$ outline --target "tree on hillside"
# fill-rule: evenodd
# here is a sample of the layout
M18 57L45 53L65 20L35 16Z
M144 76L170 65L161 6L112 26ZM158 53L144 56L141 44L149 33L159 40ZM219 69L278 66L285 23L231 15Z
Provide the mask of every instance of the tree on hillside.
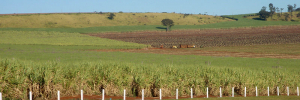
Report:
M111 13L110 12L108 19L112 20L113 19L114 19L115 14Z
M281 12L281 16L282 14L282 12L284 8L280 8Z
M164 19L161 21L164 26L167 26L167 30L165 31L169 31L169 28L172 28L170 27L175 25L174 24L173 20L169 19Z
M280 13L280 8L278 7L276 7L277 16L280 17L281 16Z
M276 12L279 13L280 13L279 7L276 7Z
M272 17L275 12L275 8L271 2L269 5L269 7L270 13L269 13L271 17L272 19Z
M294 8L292 5L288 5L287 9L288 7L288 12L292 13L290 14L292 18L293 7Z
M265 20L270 16L270 12L266 11L266 7L264 7L266 6L262 7L261 11L259 12L259 16L260 18Z

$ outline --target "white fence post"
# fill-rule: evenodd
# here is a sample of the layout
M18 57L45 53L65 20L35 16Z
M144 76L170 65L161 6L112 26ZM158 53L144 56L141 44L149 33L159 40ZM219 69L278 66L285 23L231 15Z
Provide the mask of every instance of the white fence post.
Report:
M234 87L232 87L232 97L234 97Z
M105 91L106 90L102 89L102 100L106 99L105 98L104 95L105 97Z
M178 99L178 89L176 89L176 99Z
M278 86L277 88L277 95L279 96L280 95L279 88Z
M144 100L144 89L142 89L142 100Z
M123 100L126 100L126 89L124 89L124 95Z
M161 88L159 92L160 92L160 100L162 99L162 95L161 91L162 93Z
M269 88L268 86L267 93L268 91L268 97L269 95Z
M2 93L0 91L0 100L2 100Z
M245 86L244 97L246 97L246 88Z
M209 92L208 87L207 88L207 98L209 98L209 94L208 96Z
M58 97L57 100L60 100L60 91L58 91L57 94Z
M297 87L297 94L299 97L299 87Z
M83 100L83 90L81 90L81 100Z
M193 89L191 87L191 98L193 98Z
M256 96L258 96L258 92L257 87L256 85Z
M220 97L222 97L222 91L220 86Z
M287 87L287 96L289 96L289 87Z
M32 100L32 92L30 90L30 95L29 99Z

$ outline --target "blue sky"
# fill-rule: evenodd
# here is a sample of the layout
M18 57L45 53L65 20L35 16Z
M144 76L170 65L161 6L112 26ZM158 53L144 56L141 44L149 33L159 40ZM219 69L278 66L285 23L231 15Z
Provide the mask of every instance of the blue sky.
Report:
M300 0L1 0L0 7L0 14L25 13L49 13L72 12L95 12L93 11L101 12L99 11L106 12L117 12L121 11L126 12L165 12L188 13L192 13L197 14L202 13L203 15L206 11L210 15L226 15L239 14L256 13L260 10L262 6L268 7L269 3L273 3L274 7L284 8L283 11L287 11L287 5L289 4L293 5L298 4L300 8Z

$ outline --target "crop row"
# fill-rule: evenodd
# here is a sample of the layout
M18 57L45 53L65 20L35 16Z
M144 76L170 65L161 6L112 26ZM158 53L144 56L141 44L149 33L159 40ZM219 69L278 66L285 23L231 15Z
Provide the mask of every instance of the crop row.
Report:
M141 90L145 88L145 97L155 97L159 96L159 88L163 89L164 96L175 96L174 90L178 88L180 96L189 95L190 88L193 88L195 96L206 95L206 87L210 87L210 95L219 95L219 86L224 89L223 95L226 96L231 95L231 87L235 87L236 93L239 94L243 94L244 87L247 87L247 94L254 95L256 85L261 91L260 95L266 95L267 93L263 91L270 87L270 94L276 94L276 86L280 87L280 92L285 93L286 86L290 87L290 94L296 94L296 87L300 85L300 75L299 71L290 69L282 70L278 68L225 68L209 66L188 65L184 66L172 65L155 65L122 63L102 62L84 62L68 64L62 64L58 62L52 61L41 63L11 59L2 59L0 62L0 91L4 97L11 98L19 98L23 99L27 98L29 91L33 91L33 97L47 99L55 97L57 90L61 91L61 97L66 96L77 95L79 90L83 89L87 95L100 95L102 88L106 90L106 95L113 96L122 96L123 89L127 90L127 96L141 96Z

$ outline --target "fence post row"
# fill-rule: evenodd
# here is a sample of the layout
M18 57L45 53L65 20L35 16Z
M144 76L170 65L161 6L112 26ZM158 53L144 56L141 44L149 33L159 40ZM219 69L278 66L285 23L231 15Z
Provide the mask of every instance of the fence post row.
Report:
M30 90L29 95L29 100L32 100L32 93ZM104 89L102 89L102 100L104 100L104 93L105 95ZM207 98L209 98L209 91L207 86L206 90L207 92L206 96L207 94ZM160 88L159 92L160 96L160 100L162 99L162 92ZM57 94L58 99L56 100L60 100L60 91L58 91ZM142 89L142 100L144 100L144 89ZM126 91L124 88L124 97L123 99L125 100L126 98ZM268 96L270 96L269 87L267 87L267 92ZM232 97L234 97L234 87L232 87ZM178 99L178 89L176 89L176 99ZM83 90L81 90L81 100L83 100ZM191 98L193 98L193 90L191 87ZM222 90L220 86L220 97L222 97ZM289 96L289 87L287 87L287 96ZM297 96L299 96L299 87L297 87ZM256 85L256 96L258 96L258 90ZM277 94L279 97L279 87L277 87ZM245 86L244 97L246 97L246 88ZM0 91L0 100L2 100L2 94Z

